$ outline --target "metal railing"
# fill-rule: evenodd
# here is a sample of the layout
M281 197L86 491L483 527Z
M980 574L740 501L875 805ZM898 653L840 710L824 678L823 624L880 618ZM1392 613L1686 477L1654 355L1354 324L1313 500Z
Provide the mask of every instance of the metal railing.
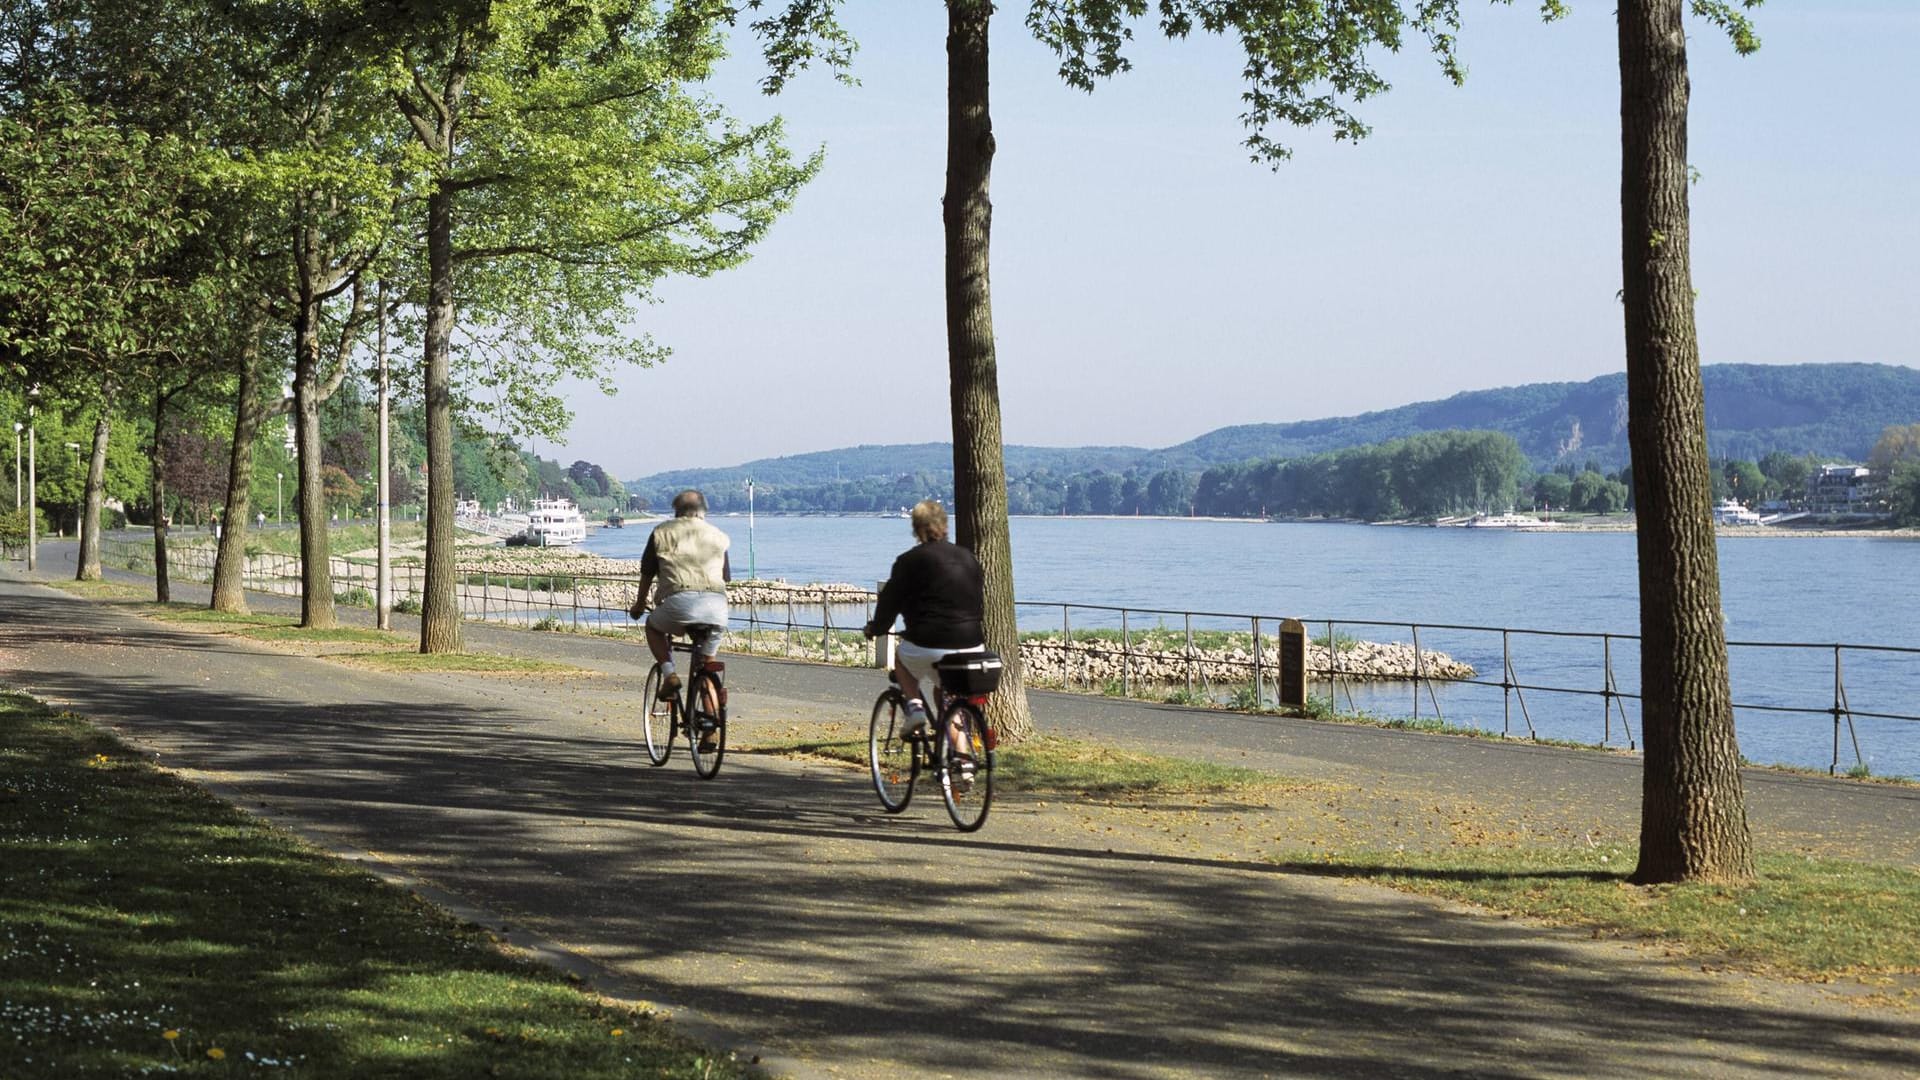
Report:
M1514 737L1638 748L1638 636L1620 633L1311 617L1307 672L1313 709ZM1279 698L1278 617L1043 601L1017 603L1028 685L1160 701L1266 709ZM1893 705L1920 699L1920 648L1824 642L1729 641L1737 716L1748 755L1812 765L1805 725L1779 730L1780 721L1822 717L1823 766L1837 773L1849 749L1856 768L1868 765L1861 729L1898 764L1891 771L1920 776L1920 750L1906 725L1920 718ZM875 653L860 631L872 615L874 595L755 581L735 584L729 649L854 666L872 664ZM456 599L466 618L533 628L627 633L637 577L466 568L457 571ZM299 556L255 552L242 570L246 588L288 595L299 594ZM371 606L377 573L371 560L335 557L331 561L337 600ZM180 580L211 581L213 550L203 544L169 546L169 571ZM403 610L420 599L425 567L400 562L392 568L395 603ZM104 540L103 555L116 564L151 570L151 543Z

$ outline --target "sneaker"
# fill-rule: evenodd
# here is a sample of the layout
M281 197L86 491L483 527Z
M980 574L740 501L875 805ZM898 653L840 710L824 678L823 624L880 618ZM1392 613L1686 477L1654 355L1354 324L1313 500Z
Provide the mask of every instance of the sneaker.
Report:
M909 741L920 739L926 736L930 722L928 716L924 711L908 708L904 713L905 724L901 733L901 739Z
M959 762L951 766L949 775L951 787L954 792L962 794L969 792L973 784L975 773L975 767L972 761L968 760Z
M719 747L715 735L710 732L702 735L698 744L698 753L705 755L715 753Z
M682 681L677 673L669 673L662 681L656 696L659 701L669 701L678 697L682 688Z

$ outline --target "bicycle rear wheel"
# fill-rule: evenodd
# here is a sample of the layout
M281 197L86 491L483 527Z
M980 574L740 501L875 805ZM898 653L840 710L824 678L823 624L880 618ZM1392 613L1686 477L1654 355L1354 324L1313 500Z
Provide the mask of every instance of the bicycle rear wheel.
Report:
M994 752L987 744L986 720L978 709L964 701L949 706L942 714L936 750L941 793L950 817L960 831L971 832L983 826L992 799L994 762Z
M914 746L902 737L906 724L904 702L898 690L890 689L881 694L875 702L871 718L868 754L872 783L883 809L889 813L899 813L909 805L920 764Z
M686 725L690 750L697 775L703 779L712 779L719 770L726 743L726 710L722 700L720 684L712 672L702 671L694 674L688 697L689 714Z
M664 675L657 662L648 675L643 687L643 725L646 749L650 763L657 767L665 764L670 756L673 740L678 728L680 706L677 699L659 700L658 693Z

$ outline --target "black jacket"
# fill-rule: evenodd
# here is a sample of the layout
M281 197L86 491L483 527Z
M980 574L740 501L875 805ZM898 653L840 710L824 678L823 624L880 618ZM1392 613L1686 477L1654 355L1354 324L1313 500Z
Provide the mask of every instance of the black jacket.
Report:
M932 541L916 545L896 558L889 578L878 598L872 629L877 633L890 629L897 614L905 618L905 640L927 648L961 648L983 644L983 571L971 551L947 541Z

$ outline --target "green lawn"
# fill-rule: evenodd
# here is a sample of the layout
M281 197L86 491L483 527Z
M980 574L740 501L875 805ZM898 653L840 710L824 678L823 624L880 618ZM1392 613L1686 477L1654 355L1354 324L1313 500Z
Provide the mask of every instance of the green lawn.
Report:
M1705 884L1641 887L1626 884L1637 852L1618 845L1518 848L1478 845L1443 853L1354 853L1305 855L1276 861L1307 872L1368 880L1401 889L1471 903L1496 911L1593 930L1595 936L1646 940L1707 959L1804 979L1861 976L1882 980L1894 999L1920 1004L1920 874L1904 869L1843 860L1762 853L1756 881L1735 885Z
M535 659L495 654L466 652L434 654L395 651L334 654L330 659L358 666L393 672L454 672L474 674L532 674L590 676L595 673L571 665Z
M502 1076L540 1080L741 1075L728 1059L684 1040L650 1013L597 1002L548 969L507 956L481 931L247 816L146 764L123 745L81 721L18 695L0 695L0 976L0 1012L8 1036L0 1051L0 1075L12 1078L260 1073L307 1077L400 1076L430 1080Z

